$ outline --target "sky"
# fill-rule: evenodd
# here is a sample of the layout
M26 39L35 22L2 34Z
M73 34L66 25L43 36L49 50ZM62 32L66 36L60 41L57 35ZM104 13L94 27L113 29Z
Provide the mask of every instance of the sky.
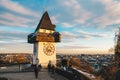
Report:
M60 32L62 36L62 38L61 42L56 44L57 48L57 53L109 53L109 50L114 47L114 37L115 33L120 25L120 0L0 0L0 53L10 53L14 52L15 53L19 52L24 53L32 53L33 51L33 44L28 44L27 41L27 35L33 32L36 28L42 15L45 11L48 11L49 16L52 21L52 23L56 25L56 31Z

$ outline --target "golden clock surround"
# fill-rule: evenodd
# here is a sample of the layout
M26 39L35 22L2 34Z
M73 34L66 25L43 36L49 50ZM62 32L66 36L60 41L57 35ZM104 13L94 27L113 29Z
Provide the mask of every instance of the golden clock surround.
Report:
M55 46L53 44L49 43L43 43L44 47L43 45L43 50L44 54L46 54L48 56L52 56L54 54L55 50Z

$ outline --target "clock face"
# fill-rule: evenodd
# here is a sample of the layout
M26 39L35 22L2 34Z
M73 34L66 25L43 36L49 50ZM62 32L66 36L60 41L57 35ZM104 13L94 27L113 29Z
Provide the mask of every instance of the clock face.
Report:
M45 43L42 45L44 45L43 49L44 53L48 56L50 56L54 54L55 48L53 44L49 43Z

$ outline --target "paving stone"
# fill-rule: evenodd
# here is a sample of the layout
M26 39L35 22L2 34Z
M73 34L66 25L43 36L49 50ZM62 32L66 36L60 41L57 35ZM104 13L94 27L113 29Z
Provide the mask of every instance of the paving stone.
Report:
M6 77L10 80L69 80L67 79L62 76L57 74L58 73L53 74L49 73L46 69L43 69L39 72L38 79L35 79L35 75L34 72L28 72L14 73L8 73L0 74L0 77Z

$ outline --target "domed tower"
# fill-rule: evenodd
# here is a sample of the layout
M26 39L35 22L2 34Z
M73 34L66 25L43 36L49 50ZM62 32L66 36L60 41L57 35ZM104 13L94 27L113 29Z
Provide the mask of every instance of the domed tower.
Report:
M116 32L115 37L115 59L116 59L120 58L120 27L118 32Z
M34 33L29 34L28 37L28 43L34 44L33 59L33 64L40 64L44 67L47 67L48 62L51 61L53 65L54 64L55 66L56 62L56 42L60 42L61 40L61 36L59 32L56 32L55 27L57 27L53 24L52 23L49 16L47 10L43 15L35 31L34 32Z

